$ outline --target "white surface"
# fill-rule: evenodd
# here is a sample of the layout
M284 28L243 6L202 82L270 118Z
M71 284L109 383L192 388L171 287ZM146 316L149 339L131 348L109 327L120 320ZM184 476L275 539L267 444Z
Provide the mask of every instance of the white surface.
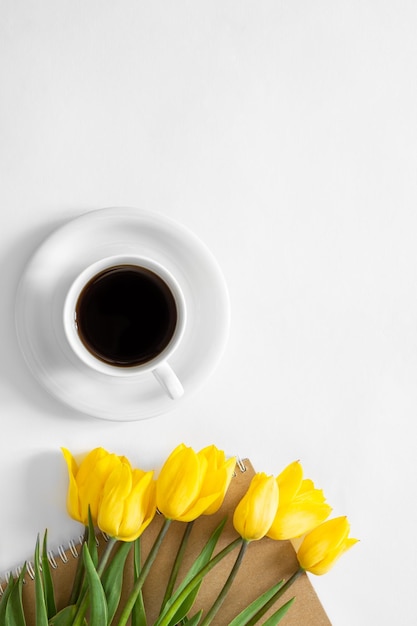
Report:
M6 0L0 4L1 244L1 495L0 569L7 569L31 554L37 532L48 526L53 544L79 529L65 515L66 476L59 448L64 445L79 454L98 444L126 455L142 467L155 467L180 440L197 448L213 442L231 454L249 455L257 469L275 473L292 460L300 458L307 473L324 489L336 515L348 513L354 535L362 540L326 577L312 580L334 626L408 625L415 623L416 543L415 470L415 420L417 405L417 85L417 6L414 1L369 0L162 2L90 0L29 2ZM18 350L14 331L13 302L19 277L35 248L58 226L90 209L127 205L157 211L178 220L202 238L222 266L230 291L232 311L231 335L224 357L212 377L187 404L164 416L141 422L113 423L80 416L45 393L28 370Z
M32 372L46 390L68 405L88 415L116 421L146 419L173 409L171 400L150 372L109 378L105 367L94 369L73 350L65 331L67 300L71 301L74 282L76 293L78 276L84 284L84 272L93 277L98 266L107 265L110 258L141 253L159 267L165 267L166 275L174 275L183 298L187 303L187 319L178 349L168 357L185 387L184 397L176 402L186 401L210 376L223 354L229 334L230 320L229 297L225 280L216 260L201 240L179 223L160 214L129 207L97 209L68 221L43 241L27 263L18 286L16 300L16 323L19 345Z

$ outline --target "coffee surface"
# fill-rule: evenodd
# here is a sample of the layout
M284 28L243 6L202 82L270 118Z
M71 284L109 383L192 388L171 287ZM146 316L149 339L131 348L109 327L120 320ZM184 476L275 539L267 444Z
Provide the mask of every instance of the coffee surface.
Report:
M160 354L169 343L175 331L177 320L177 309L174 297L168 285L157 275L146 268L130 265L118 265L102 271L87 283L80 294L76 307L76 320L79 336L86 348L97 358L109 364L121 367L131 367L147 363Z

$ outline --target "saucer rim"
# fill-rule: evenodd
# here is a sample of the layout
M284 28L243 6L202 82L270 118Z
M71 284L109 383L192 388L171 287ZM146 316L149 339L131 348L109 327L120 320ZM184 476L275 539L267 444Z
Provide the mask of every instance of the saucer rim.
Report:
M41 242L24 269L17 290L15 308L15 320L19 346L29 368L36 379L52 396L81 413L102 419L113 421L137 421L151 418L176 409L190 398L209 378L216 368L225 350L230 330L230 298L225 278L215 257L203 241L186 226L170 217L158 212L130 207L106 207L85 212L69 220L56 229ZM92 406L91 401L82 401L77 394L68 394L68 389L62 389L52 373L45 354L39 354L40 348L33 336L33 325L28 322L28 311L32 310L36 296L34 292L33 275L52 252L57 241L62 244L64 238L67 246L79 232L79 228L93 225L100 220L103 228L103 219L108 225L114 222L126 225L133 219L136 226L142 221L151 229L162 229L166 235L168 230L173 243L184 243L197 255L194 265L200 264L210 271L210 279L216 291L217 317L215 328L206 328L206 333L212 331L212 340L214 344L206 355L201 355L200 363L194 366L187 390L183 397L174 401L164 397L154 397L143 404L143 397L134 403L129 400L127 406L118 406L109 410L100 405ZM67 352L65 362L65 366L72 370L72 377L83 375L98 388L104 384L102 377L108 378L106 374L93 373L78 368ZM57 297L50 284L41 304L50 306ZM184 366L185 356L181 356L180 345L174 355ZM107 232L105 227L95 244L99 248L103 243L103 233ZM106 235L106 244L112 247L114 241ZM113 381L106 393L111 394L111 389L118 385ZM74 258L68 260L74 273ZM138 373L137 379L151 375ZM53 271L48 279L53 283ZM183 263L182 272L188 275ZM66 351L61 341L60 349ZM60 363L62 367L62 353Z

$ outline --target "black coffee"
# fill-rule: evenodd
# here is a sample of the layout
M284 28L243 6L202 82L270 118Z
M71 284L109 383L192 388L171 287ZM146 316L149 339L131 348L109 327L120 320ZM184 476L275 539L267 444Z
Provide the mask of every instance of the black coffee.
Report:
M105 270L93 277L84 287L78 299L76 307L76 321L80 338L88 350L97 358L109 364L124 367L130 367L146 363L161 353L169 343L175 331L177 320L177 308L172 292L163 280L153 272L145 268L132 265L118 265Z

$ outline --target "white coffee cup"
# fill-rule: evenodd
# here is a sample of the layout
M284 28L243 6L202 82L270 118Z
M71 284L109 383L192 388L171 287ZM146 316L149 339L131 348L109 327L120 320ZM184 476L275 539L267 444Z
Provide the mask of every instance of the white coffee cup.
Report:
M100 373L113 377L125 377L152 373L163 389L173 399L177 399L184 393L183 386L168 361L180 343L184 333L186 322L186 308L183 293L177 281L168 269L150 258L127 254L104 258L90 265L77 276L70 287L64 302L63 319L65 335L74 353L84 364Z

